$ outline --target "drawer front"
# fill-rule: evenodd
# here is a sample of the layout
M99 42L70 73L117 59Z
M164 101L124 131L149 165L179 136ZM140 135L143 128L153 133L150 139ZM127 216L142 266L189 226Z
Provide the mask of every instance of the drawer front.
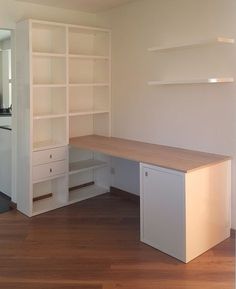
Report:
M34 182L49 178L55 176L65 174L67 169L67 165L65 160L61 161L60 161L42 165L36 166L33 167L33 180Z
M66 157L67 147L62 147L58 148L35 152L33 154L33 165L35 166L43 164L46 164L51 162L58 161L66 159Z

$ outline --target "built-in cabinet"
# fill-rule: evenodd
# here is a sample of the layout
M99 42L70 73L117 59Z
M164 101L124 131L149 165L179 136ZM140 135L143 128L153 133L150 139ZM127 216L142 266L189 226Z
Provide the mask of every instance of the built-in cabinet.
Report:
M69 147L69 138L93 134L110 136L111 110L111 62L110 31L106 29L71 25L32 20L26 20L17 24L16 35L17 54L18 104L18 152L18 209L29 216L36 215L108 191L109 184L107 161L106 157L83 150L76 151Z
M230 236L231 218L230 214L231 184L230 174L231 170L231 161L229 160L205 167L201 167L192 171L186 172L182 172L145 164L140 164L141 218L141 240L145 243L166 253L186 263L200 255L224 240Z

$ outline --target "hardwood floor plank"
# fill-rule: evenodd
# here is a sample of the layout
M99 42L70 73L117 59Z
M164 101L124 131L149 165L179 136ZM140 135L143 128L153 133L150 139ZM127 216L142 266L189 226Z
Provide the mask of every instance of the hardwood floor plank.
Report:
M114 289L228 289L234 289L234 265L235 239L234 234L227 240L188 264L183 263L171 257L144 244L139 241L139 207L136 203L113 194L107 194L44 214L30 219L14 210L0 215L0 288L9 289Z

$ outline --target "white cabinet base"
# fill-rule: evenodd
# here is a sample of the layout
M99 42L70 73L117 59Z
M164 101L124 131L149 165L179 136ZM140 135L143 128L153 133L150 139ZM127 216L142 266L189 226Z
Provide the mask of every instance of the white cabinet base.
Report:
M141 164L140 170L141 190L141 241L186 263L192 260L216 245L230 236L230 186L231 182L230 178L231 164L230 160L221 163L189 172L183 173L172 170L165 169L145 164Z

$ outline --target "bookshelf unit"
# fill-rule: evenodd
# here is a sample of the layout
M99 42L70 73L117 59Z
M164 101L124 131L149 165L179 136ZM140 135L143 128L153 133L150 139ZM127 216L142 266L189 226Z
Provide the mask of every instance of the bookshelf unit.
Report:
M110 124L111 120L111 59L110 30L93 27L88 27L34 20L27 20L18 23L16 31L17 59L18 67L25 68L17 70L19 102L17 108L20 121L18 125L19 142L18 149L18 177L19 196L18 209L29 217L42 213L97 195L107 192L109 188L109 159L101 155L97 155L84 151L73 151L68 145L70 137L94 134L110 136L111 132ZM21 170L23 165L26 170Z

